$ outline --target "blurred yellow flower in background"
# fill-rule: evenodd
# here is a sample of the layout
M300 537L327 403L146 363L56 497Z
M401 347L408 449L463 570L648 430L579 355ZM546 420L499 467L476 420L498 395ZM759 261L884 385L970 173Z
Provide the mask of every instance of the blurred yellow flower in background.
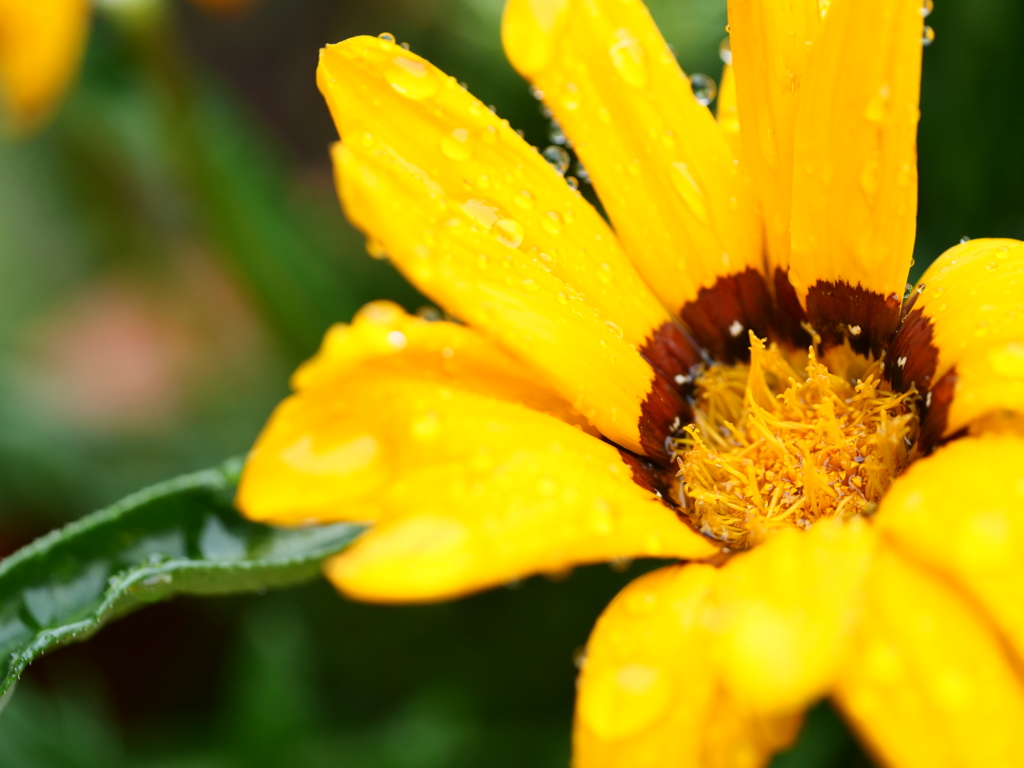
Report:
M0 0L0 92L8 130L18 133L26 133L45 121L76 75L87 36L91 6L88 0Z
M279 406L248 460L237 503L253 519L284 524L344 520L373 521L375 526L327 567L327 575L345 595L384 602L433 601L584 563L643 557L685 560L637 579L607 608L591 636L579 684L574 740L575 766L759 766L794 740L804 709L830 696L870 749L889 765L1024 765L1024 694L1018 672L1024 649L1024 422L1024 244L1010 240L968 240L940 257L906 296L917 208L916 144L922 45L931 39L921 0L730 0L730 59L715 120L638 0L510 0L502 35L509 58L556 116L592 180L610 224L567 180L564 154L539 153L464 88L389 36L354 38L323 50L317 77L342 139L333 150L339 192L348 217L419 289L463 322L430 320L380 301L329 332L319 354L293 377L295 394Z
M92 0L0 0L0 103L7 132L16 135L25 135L40 127L50 117L77 76L85 48L93 6ZM215 13L237 13L251 4L251 0L191 0L194 5Z

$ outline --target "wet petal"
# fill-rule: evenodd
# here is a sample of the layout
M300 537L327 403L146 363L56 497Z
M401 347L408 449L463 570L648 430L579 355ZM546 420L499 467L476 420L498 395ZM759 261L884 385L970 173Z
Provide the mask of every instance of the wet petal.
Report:
M574 765L578 768L615 768L674 765L754 768L765 764L773 753L792 742L800 723L800 713L759 715L744 702L733 698L723 682L717 644L718 600L715 589L721 572L704 564L665 568L637 579L619 594L601 616L589 640L579 683L574 732Z
M730 64L726 64L723 68L716 106L716 117L723 134L730 146L735 157L739 158L741 154L740 126L737 100L735 72Z
M48 117L69 86L77 72L85 45L91 8L87 0L0 0L0 95L8 128L17 133L25 133L36 127Z
M884 549L877 557L867 589L866 614L835 698L848 720L885 764L909 768L941 768L945 766L1011 766L1024 764L1024 743L1018 738L1024 725L1024 701L1017 662L1012 662L984 617L941 579L919 569L892 551Z
M797 100L803 89L808 56L820 30L819 0L729 0L730 51L736 79L738 113L742 125L743 161L752 175L765 222L769 261L769 276L773 279L776 268L785 273L789 266L794 132Z
M719 642L724 655L723 674L734 695L760 711L798 711L826 693L835 680L859 616L859 597L869 568L874 546L874 535L860 518L846 522L836 519L823 520L808 532L786 529L761 546L734 558L722 571L718 592L723 610Z
M435 421L426 409L418 423L411 411L430 406L415 393L406 405L401 398L406 390L429 384L452 394L469 393L523 405L595 434L584 418L556 394L538 384L533 373L478 332L451 322L431 322L409 315L391 302L376 302L363 307L350 325L340 324L329 330L319 354L297 371L292 382L298 393L281 404L266 426L248 460L239 491L238 504L251 518L288 524L310 519L374 520L384 512L375 495L404 468L395 458L404 450L418 446L408 435L428 436ZM429 440L422 444L423 450L433 450Z
M924 273L915 302L891 347L889 374L895 386L905 389L914 384L926 397L925 438L933 441L961 430L982 417L1004 410L1024 414L1024 242L1006 239L981 239L965 242L948 250Z
M373 38L355 38L324 49L317 77L344 141L334 152L342 200L350 219L380 242L392 260L418 287L461 318L493 335L582 411L606 436L633 451L665 457L663 441L671 423L685 407L672 380L698 358L619 248L614 234L591 206L502 121L432 65L393 44Z
M915 463L891 488L881 504L877 518L878 528L900 551L966 590L976 604L981 605L1016 649L1018 655L1024 659L1024 571L1020 566L1024 549L1024 437L990 436L960 439Z
M687 80L641 0L570 0L552 5L531 0L512 0L506 5L502 37L511 63L538 87L578 153L630 258L667 307L683 318L715 357L729 358L746 353L745 333L729 334L733 321L764 335L771 311L762 271L761 225L754 208L752 193L724 134L706 106L697 101ZM729 295L728 317L718 316L724 293Z
M914 244L917 201L916 135L918 123L923 21L920 0L833 0L811 51L800 89L795 127L793 165L791 281L815 329L824 336L850 336L853 344L862 343L878 354L895 328ZM868 294L844 299L832 292L859 289ZM862 327L863 333L850 332L849 326Z

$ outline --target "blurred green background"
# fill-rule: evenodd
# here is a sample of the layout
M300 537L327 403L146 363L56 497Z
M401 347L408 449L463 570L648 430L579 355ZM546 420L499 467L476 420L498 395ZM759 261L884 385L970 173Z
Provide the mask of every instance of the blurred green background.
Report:
M244 453L285 389L291 368L314 351L324 330L373 298L394 298L412 311L426 304L386 263L371 259L337 208L326 151L335 134L313 80L319 46L350 36L388 31L462 81L541 147L550 129L526 87L503 59L498 33L502 0L262 0L241 14L217 17L170 0L108 0L96 12L82 77L52 124L28 142L0 143L0 555L139 486ZM542 579L439 607L391 608L344 603L323 583L284 594L203 601L185 600L149 609L107 629L90 643L58 652L30 670L0 722L0 763L7 768L46 766L342 766L384 768L567 766L576 653L609 598L648 564L625 569L585 568L558 584ZM1019 0L939 0L930 20L938 39L925 53L920 142L920 222L914 275L963 236L1024 237L1024 9ZM725 32L725 0L652 0L651 8L686 71L719 74L718 45ZM830 709L814 709L801 743L776 766L868 765Z

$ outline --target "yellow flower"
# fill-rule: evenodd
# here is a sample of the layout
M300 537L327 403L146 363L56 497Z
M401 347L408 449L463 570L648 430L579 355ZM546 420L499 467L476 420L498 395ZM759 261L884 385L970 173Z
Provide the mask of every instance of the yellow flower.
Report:
M77 73L87 34L91 8L88 0L0 0L0 91L7 130L20 134L27 133L45 121Z
M0 0L0 104L3 108L4 127L7 132L16 135L25 135L40 127L51 116L78 73L88 34L92 7L91 0ZM248 6L252 0L192 0L193 4L215 13L229 13L239 11Z
M606 610L592 633L579 683L574 746L575 766L758 766L793 740L806 706L829 696L874 754L893 766L1024 765L1024 692L1020 675L1024 637L1024 243L1008 240L967 241L938 258L907 301L902 300L914 240L918 98L924 25L921 0L730 0L731 57L715 118L701 105L640 0L509 0L503 21L504 48L556 116L589 173L612 226L525 141L454 81L386 36L354 38L323 50L317 77L343 140L333 150L341 201L377 256L387 255L417 287L465 323L426 320L380 301L329 332L319 354L294 375L295 394L279 406L249 457L238 504L251 518L285 524L339 520L373 521L374 527L326 568L328 576L347 596L389 602L441 600L535 574L616 558L655 557L680 561L635 580Z

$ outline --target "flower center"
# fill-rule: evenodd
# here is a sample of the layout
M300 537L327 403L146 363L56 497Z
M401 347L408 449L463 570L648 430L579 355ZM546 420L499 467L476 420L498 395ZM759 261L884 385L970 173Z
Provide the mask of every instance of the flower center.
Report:
M673 457L677 460L685 509L698 531L733 548L748 548L764 540L774 528L794 525L805 529L824 516L870 514L893 480L911 462L918 432L916 392L893 393L882 379L883 364L857 355L847 347L831 349L820 363L811 347L802 371L774 344L768 347L751 333L751 360L749 365L712 365L695 380L694 420L672 444Z

